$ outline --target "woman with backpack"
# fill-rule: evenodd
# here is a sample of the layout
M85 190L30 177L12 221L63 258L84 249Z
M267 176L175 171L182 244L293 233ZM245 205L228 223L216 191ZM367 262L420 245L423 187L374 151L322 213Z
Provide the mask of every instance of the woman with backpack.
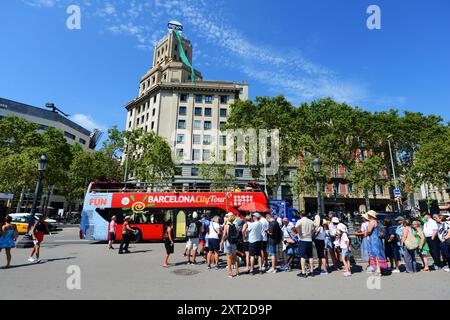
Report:
M414 231L411 227L411 221L407 218L404 222L404 228L401 241L401 246L405 247L404 248L404 256L406 271L408 273L416 273L415 256L415 252L418 247L418 244L415 235Z
M239 275L239 267L236 255L237 247L237 242L239 235L236 228L234 224L235 219L235 215L231 213L228 213L225 218L225 222L224 225L222 238L221 243L222 244L227 258L228 275L229 279ZM233 276L232 266L234 265L236 272Z

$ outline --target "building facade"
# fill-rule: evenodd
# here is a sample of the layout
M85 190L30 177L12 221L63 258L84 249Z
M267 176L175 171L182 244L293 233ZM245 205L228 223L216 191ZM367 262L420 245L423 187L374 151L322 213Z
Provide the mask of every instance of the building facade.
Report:
M44 130L48 127L53 127L62 131L66 139L69 144L80 144L85 151L94 151L99 137L101 133L97 129L92 132L72 121L63 115L59 113L53 107L52 111L11 100L0 97L0 120L6 117L15 116L37 124L39 125L38 131ZM64 209L67 204L64 198L58 194L58 190L54 188L48 190L44 188L45 198L49 193L49 206L55 213L59 209ZM34 190L26 190L20 197L20 202L18 208L11 209L17 211L30 211Z
M248 100L248 85L244 83L221 81L204 81L200 71L195 70L195 83L191 77L191 69L181 61L179 44L173 31L169 31L166 35L155 47L152 66L139 81L139 96L125 105L127 111L126 130L139 129L146 131L152 131L167 140L171 146L178 161L175 184L180 184L186 187L204 183L199 175L198 168L200 164L211 159L225 149L225 139L220 130L226 123L230 105L239 99ZM193 48L189 40L181 36L183 50L192 65ZM241 168L238 173L241 177L246 178Z

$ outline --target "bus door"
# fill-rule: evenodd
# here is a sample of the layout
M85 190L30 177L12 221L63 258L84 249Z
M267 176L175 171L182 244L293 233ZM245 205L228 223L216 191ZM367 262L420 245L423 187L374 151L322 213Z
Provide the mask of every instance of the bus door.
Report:
M187 219L186 214L184 210L179 210L178 212L176 211L174 212L175 216L176 214L174 222L175 228L175 238L185 238L186 236L186 221Z

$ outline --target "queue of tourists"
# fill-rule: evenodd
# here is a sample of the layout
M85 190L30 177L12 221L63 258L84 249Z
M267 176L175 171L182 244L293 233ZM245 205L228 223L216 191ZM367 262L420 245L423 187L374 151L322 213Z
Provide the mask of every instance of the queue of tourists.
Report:
M186 258L189 265L205 263L208 270L215 269L222 269L221 254L225 254L228 277L233 278L241 274L274 273L293 270L298 264L298 276L304 278L318 275L322 276L340 270L345 278L351 276L354 269L354 250L350 239L358 241L361 260L367 262L365 268L366 272L378 276L402 272L413 273L418 271L425 272L436 270L450 271L450 223L443 214L431 217L428 213L413 220L399 216L394 222L387 218L380 221L377 217L377 212L371 210L362 214L363 223L350 235L347 221L330 213L329 219L322 219L317 215L312 219L303 213L295 225L288 219L257 212L242 216L229 213L222 219L207 212L201 218L195 211L186 229L187 241L183 254ZM165 244L166 251L163 267L169 267L169 256L174 253L174 239L172 222L168 222L166 229ZM199 257L205 260L200 262Z

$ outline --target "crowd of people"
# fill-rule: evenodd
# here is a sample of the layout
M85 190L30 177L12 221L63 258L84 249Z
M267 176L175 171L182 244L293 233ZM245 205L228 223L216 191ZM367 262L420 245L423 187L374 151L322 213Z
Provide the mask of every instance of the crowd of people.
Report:
M338 218L332 212L326 220L317 215L312 220L305 213L301 213L301 218L294 224L286 218L256 212L243 216L227 213L225 217L213 216L207 211L201 218L195 211L186 229L187 242L183 254L187 259L187 264L196 264L205 263L208 269L221 269L221 253L225 254L228 277L233 278L240 274L275 273L283 271L290 271L298 264L298 276L304 278L319 275L326 275L330 272L341 270L344 277L352 276L352 247L350 239L348 222L345 217ZM450 272L450 224L444 215L431 216L427 213L412 220L399 216L395 219L396 225L388 217L381 222L377 217L377 212L371 210L361 215L363 220L354 234L358 239L361 260L367 261L366 272L379 276L403 271L413 273L418 271L427 272L441 269ZM174 253L174 239L172 222L168 221L164 240L166 251L163 267L169 267L169 256ZM416 256L420 257L420 264L416 262ZM204 261L199 261L198 256L203 257Z
M8 215L0 223L0 253L4 250L6 254L6 265L2 268L8 268L11 266L12 254L12 250L15 246L15 244L19 234L16 225L12 221L12 217ZM52 235L45 221L46 216L41 216L32 227L29 233L33 242L33 248L27 261L31 263L40 263L40 247L46 233Z

